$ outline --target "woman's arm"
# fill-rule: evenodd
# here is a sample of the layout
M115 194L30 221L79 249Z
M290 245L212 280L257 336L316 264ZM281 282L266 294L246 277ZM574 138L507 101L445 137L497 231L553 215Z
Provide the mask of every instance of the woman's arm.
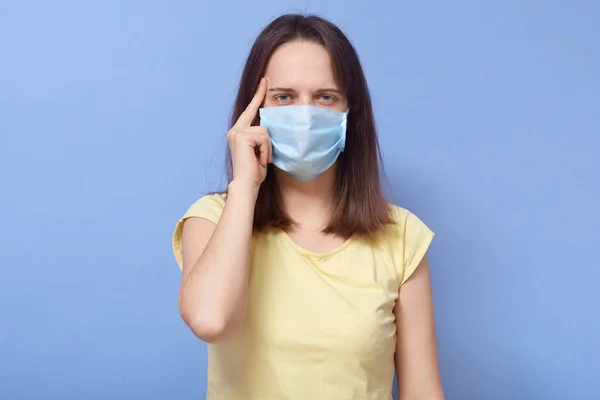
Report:
M395 358L398 386L399 400L443 400L444 396L439 372L434 317L434 311L430 278L427 255L425 255L414 273L401 287L395 309L397 332L397 344Z
M182 234L182 255L183 261L179 305L183 319L198 337L207 342L214 342L228 337L240 326L245 316L248 294L249 256L253 225L254 212L260 186L266 177L268 163L272 160L271 145L267 129L261 126L251 126L267 93L266 81L263 77L251 102L228 133L227 138L231 154L234 180L230 183L225 206L217 224L198 218L192 218L185 221Z
M182 276L179 299L179 308L183 319L198 338L209 343L221 340L231 335L242 322L245 314L248 294L248 269L254 210L259 187L243 181L239 182L234 181L230 184L225 207L217 225L201 218L191 218L185 221L182 234L182 253L183 259Z

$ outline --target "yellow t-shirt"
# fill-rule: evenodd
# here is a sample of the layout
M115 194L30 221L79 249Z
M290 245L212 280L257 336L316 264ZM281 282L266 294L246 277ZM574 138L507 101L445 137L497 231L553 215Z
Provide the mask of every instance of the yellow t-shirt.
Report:
M272 400L287 399L310 400L392 400L396 330L393 310L400 285L410 277L426 252L434 235L423 222L407 210L394 206L396 225L391 225L371 240L351 238L338 248L323 254L312 253L296 245L284 231L278 230L253 235L251 244L248 310L243 325L230 340L209 345L207 400ZM183 223L189 217L200 217L217 224L225 203L225 195L211 195L202 198L193 204L178 222L173 235L173 251L178 264L182 267L181 238Z

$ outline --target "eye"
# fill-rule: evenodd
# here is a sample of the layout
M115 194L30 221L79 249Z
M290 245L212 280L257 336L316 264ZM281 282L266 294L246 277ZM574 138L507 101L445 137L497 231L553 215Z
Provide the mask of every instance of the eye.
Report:
M291 100L290 96L285 94L283 94L275 96L275 100L279 102L287 102Z
M334 102L335 101L335 97L330 95L322 95L321 98L321 100L325 103L329 104Z

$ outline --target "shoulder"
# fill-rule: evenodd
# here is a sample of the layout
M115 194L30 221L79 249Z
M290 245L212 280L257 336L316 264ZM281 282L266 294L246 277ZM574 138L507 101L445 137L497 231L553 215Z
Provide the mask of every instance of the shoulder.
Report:
M392 228L404 236L411 236L424 230L430 230L428 226L424 223L422 219L408 209L394 204L389 204L390 207L394 224Z
M415 214L413 212L406 208L390 203L389 205L392 223L387 225L382 229L381 234L389 240L410 238L421 231L428 230L430 231L429 227Z
M190 218L200 218L205 219L215 224L217 224L222 214L226 199L226 193L216 193L208 195L202 197L191 204L183 215L176 222L172 237L172 247L176 260L180 267L182 266L182 241L183 227L186 220Z
M188 218L204 218L216 224L221 216L226 200L226 193L216 193L208 195L202 197L193 203L191 205L180 219L178 222L183 222Z
M419 217L409 210L398 205L390 204L393 219L393 223L384 229L382 233L383 238L393 255L395 261L400 284L404 283L412 274L419 264L425 255L435 235L431 228L423 222Z

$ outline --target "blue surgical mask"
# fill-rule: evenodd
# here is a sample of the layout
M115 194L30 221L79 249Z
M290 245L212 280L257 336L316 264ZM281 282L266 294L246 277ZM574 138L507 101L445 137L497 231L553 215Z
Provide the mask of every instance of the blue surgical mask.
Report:
M282 106L263 108L259 110L261 126L267 127L272 145L272 161L275 166L288 173L295 179L304 182L314 180L333 165L344 148L346 140L346 128L348 111L340 112L325 108L307 105L298 105L296 106Z

